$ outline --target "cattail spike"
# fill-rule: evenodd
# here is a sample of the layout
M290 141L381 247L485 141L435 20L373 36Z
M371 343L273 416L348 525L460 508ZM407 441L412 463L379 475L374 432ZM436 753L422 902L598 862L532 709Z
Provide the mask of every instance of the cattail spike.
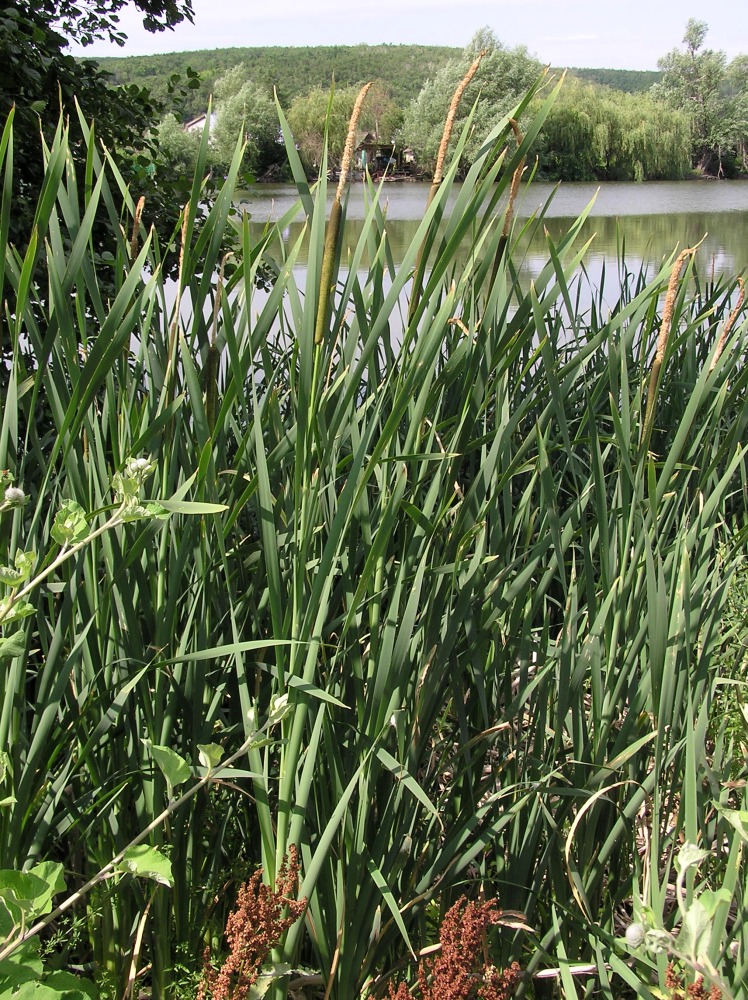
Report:
M341 165L341 169L336 194L336 199L341 202L355 149L356 131L364 100L373 83L369 82L362 87L355 101L351 116Z
M487 50L482 50L471 65L468 71L458 85L452 97L437 157L432 186L441 184L443 174L443 168L448 146L450 141L458 108L463 94L477 71L482 60L487 53Z
M439 149L434 173L427 200L427 211L442 183L444 162L451 137L460 101L467 87L477 71L483 57L487 54L487 50L482 50L475 59L455 90L451 101L446 120ZM416 261L412 292L408 312L408 321L412 320L419 302L422 289L424 262L423 258L425 238L419 249Z
M709 369L710 374L714 370L723 351L727 341L729 333L737 318L743 306L745 299L745 280L739 276L737 280L740 288L740 292L737 304L728 317L718 341L714 356Z
M371 82L364 85L357 96L351 116L341 167L339 182L327 227L321 271L319 296L315 324L314 345L322 344L328 319L329 306L334 283L333 274L342 214L342 198L355 147L356 129L364 100L372 84Z
M133 260L137 257L138 247L139 232L145 201L145 196L141 196L137 204L134 215L131 236L130 247L131 259Z
M697 247L683 249L677 258L671 274L667 290L655 355L650 374L645 415L641 439L642 443L648 442L653 428L655 404L660 374L669 338L680 277L686 259L696 252Z

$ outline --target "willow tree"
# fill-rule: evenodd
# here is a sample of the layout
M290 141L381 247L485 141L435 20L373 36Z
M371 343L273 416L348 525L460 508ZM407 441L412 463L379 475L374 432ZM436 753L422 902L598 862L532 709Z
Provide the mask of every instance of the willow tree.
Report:
M305 166L309 169L315 169L321 162L326 137L328 157L331 163L339 162L343 154L349 122L358 91L357 87L345 87L331 91L315 88L305 95L295 99L288 110L288 120Z
M493 32L485 28L477 33L459 58L452 59L427 82L406 110L399 135L403 143L414 149L420 166L431 170L435 164L443 131L445 117L455 90L479 51L486 51L477 74L460 106L453 131L452 146L456 143L466 119L476 101L473 133L466 146L463 156L466 165L474 160L482 144L482 139L533 84L542 70L542 64L523 47L505 48Z
M647 93L629 94L593 84L586 84L572 78L567 81L544 125L538 149L541 173L551 179L578 180L616 180L677 179L684 176L690 165L690 131L688 119L684 114L657 101Z

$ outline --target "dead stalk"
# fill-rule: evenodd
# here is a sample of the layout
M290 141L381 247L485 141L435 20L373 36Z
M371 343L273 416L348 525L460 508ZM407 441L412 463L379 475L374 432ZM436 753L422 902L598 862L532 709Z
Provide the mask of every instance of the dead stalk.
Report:
M217 282L214 305L212 330L206 365L206 380L205 384L206 416L210 434L212 435L216 425L218 394L218 380L220 356L220 351L217 345L217 330L223 291L225 266L228 259L233 254L229 252L222 257Z
M513 174L502 234L505 241L507 239L513 215L514 205L518 191L525 165L526 158L523 156ZM518 148L520 147L524 139L523 135L516 120L510 118L510 124L514 133Z
M183 287L183 275L189 213L189 200L184 207L181 234L181 241L179 259L177 290L174 306L173 318L170 330L167 358L167 366L165 376L165 385L170 386L176 362L175 356Z

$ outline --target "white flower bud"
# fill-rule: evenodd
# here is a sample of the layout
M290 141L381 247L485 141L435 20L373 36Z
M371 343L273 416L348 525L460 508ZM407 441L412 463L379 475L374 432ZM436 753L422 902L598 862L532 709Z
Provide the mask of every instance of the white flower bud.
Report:
M147 458L142 457L130 459L126 464L125 469L125 475L133 479L142 484L154 469L154 464Z
M5 489L4 500L5 502L14 506L24 504L27 498L22 488L10 486Z
M626 928L625 937L627 944L632 948L637 948L641 946L646 936L646 931L643 925L637 922L633 922Z

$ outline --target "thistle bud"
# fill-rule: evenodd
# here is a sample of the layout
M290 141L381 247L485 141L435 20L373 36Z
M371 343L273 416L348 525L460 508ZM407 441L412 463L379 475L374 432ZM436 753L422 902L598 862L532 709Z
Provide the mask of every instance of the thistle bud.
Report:
M12 507L17 507L26 503L28 498L22 489L14 486L8 486L5 491L4 498L4 503Z

